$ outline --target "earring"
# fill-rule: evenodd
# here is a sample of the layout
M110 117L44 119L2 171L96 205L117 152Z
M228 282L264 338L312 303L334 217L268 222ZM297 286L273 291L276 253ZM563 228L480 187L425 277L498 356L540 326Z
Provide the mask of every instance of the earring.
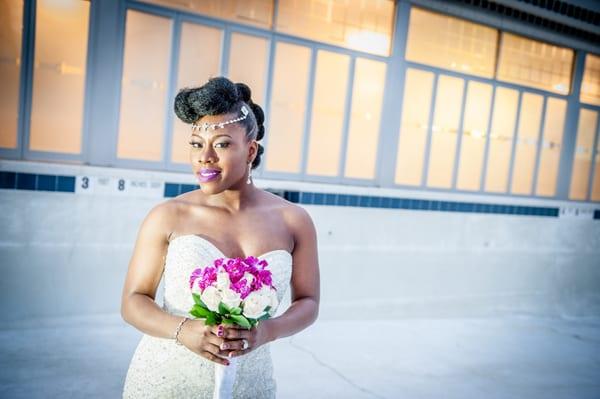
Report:
M251 163L249 163L248 166L248 176L246 184L247 182L247 184L251 184Z

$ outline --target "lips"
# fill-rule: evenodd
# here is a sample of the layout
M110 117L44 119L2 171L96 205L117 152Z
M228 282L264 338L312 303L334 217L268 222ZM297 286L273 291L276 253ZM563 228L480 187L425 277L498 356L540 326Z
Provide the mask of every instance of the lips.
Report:
M221 171L220 170L212 169L201 169L198 173L198 180L201 182L207 182L212 180L216 178L220 175Z

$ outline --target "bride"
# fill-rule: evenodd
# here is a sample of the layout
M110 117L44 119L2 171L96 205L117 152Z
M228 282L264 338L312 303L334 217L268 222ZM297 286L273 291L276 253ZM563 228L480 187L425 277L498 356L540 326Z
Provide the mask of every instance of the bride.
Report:
M316 231L311 218L305 209L253 185L250 171L259 165L263 148L258 142L264 135L264 115L261 107L251 101L251 90L243 83L234 83L222 76L211 79L201 87L181 90L175 98L175 113L183 122L191 124L190 159L193 172L199 182L200 188L160 203L150 210L141 225L129 265L122 293L121 314L125 321L143 333L130 362L123 390L123 398L213 398L214 368L217 363L227 365L232 357L239 357L233 391L233 398L275 398L276 389L269 343L305 329L315 321L318 315L320 287ZM254 256L268 260L280 303L289 286L291 290L291 306L280 316L265 320L249 330L230 325L206 326L202 319L194 320L188 313L193 304L188 281L192 269L206 266L218 257L243 258ZM160 308L155 301L156 289L164 275L164 301Z

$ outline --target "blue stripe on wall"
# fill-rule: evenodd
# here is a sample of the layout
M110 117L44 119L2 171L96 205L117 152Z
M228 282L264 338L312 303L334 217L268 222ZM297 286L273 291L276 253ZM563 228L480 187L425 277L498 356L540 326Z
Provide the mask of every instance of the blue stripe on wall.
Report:
M361 195L280 190L273 192L294 203L313 205L345 206L400 209L423 211L433 211L522 215L553 217L559 217L559 207L543 207L466 202L389 197ZM75 176L48 175L3 171L0 175L0 189L34 190L40 191L75 192ZM163 197L173 197L200 188L197 185L173 183L165 182ZM594 211L594 219L600 219L600 209Z

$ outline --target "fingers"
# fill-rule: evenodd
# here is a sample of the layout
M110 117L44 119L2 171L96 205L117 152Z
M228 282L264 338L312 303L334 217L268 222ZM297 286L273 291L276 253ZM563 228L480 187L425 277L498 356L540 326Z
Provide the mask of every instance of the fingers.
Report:
M240 350L244 347L244 342L241 338L240 340L228 340L224 342L220 345L220 349L229 351L236 350Z
M242 338L248 339L252 336L252 332L249 330L242 327L238 328L229 328L229 327L224 329L223 333L223 337L229 339L229 340L240 339L244 339Z
M211 352L206 350L201 351L201 355L214 362L225 365L229 365L229 361L219 356L218 356ZM218 352L218 347L214 346L214 350Z

